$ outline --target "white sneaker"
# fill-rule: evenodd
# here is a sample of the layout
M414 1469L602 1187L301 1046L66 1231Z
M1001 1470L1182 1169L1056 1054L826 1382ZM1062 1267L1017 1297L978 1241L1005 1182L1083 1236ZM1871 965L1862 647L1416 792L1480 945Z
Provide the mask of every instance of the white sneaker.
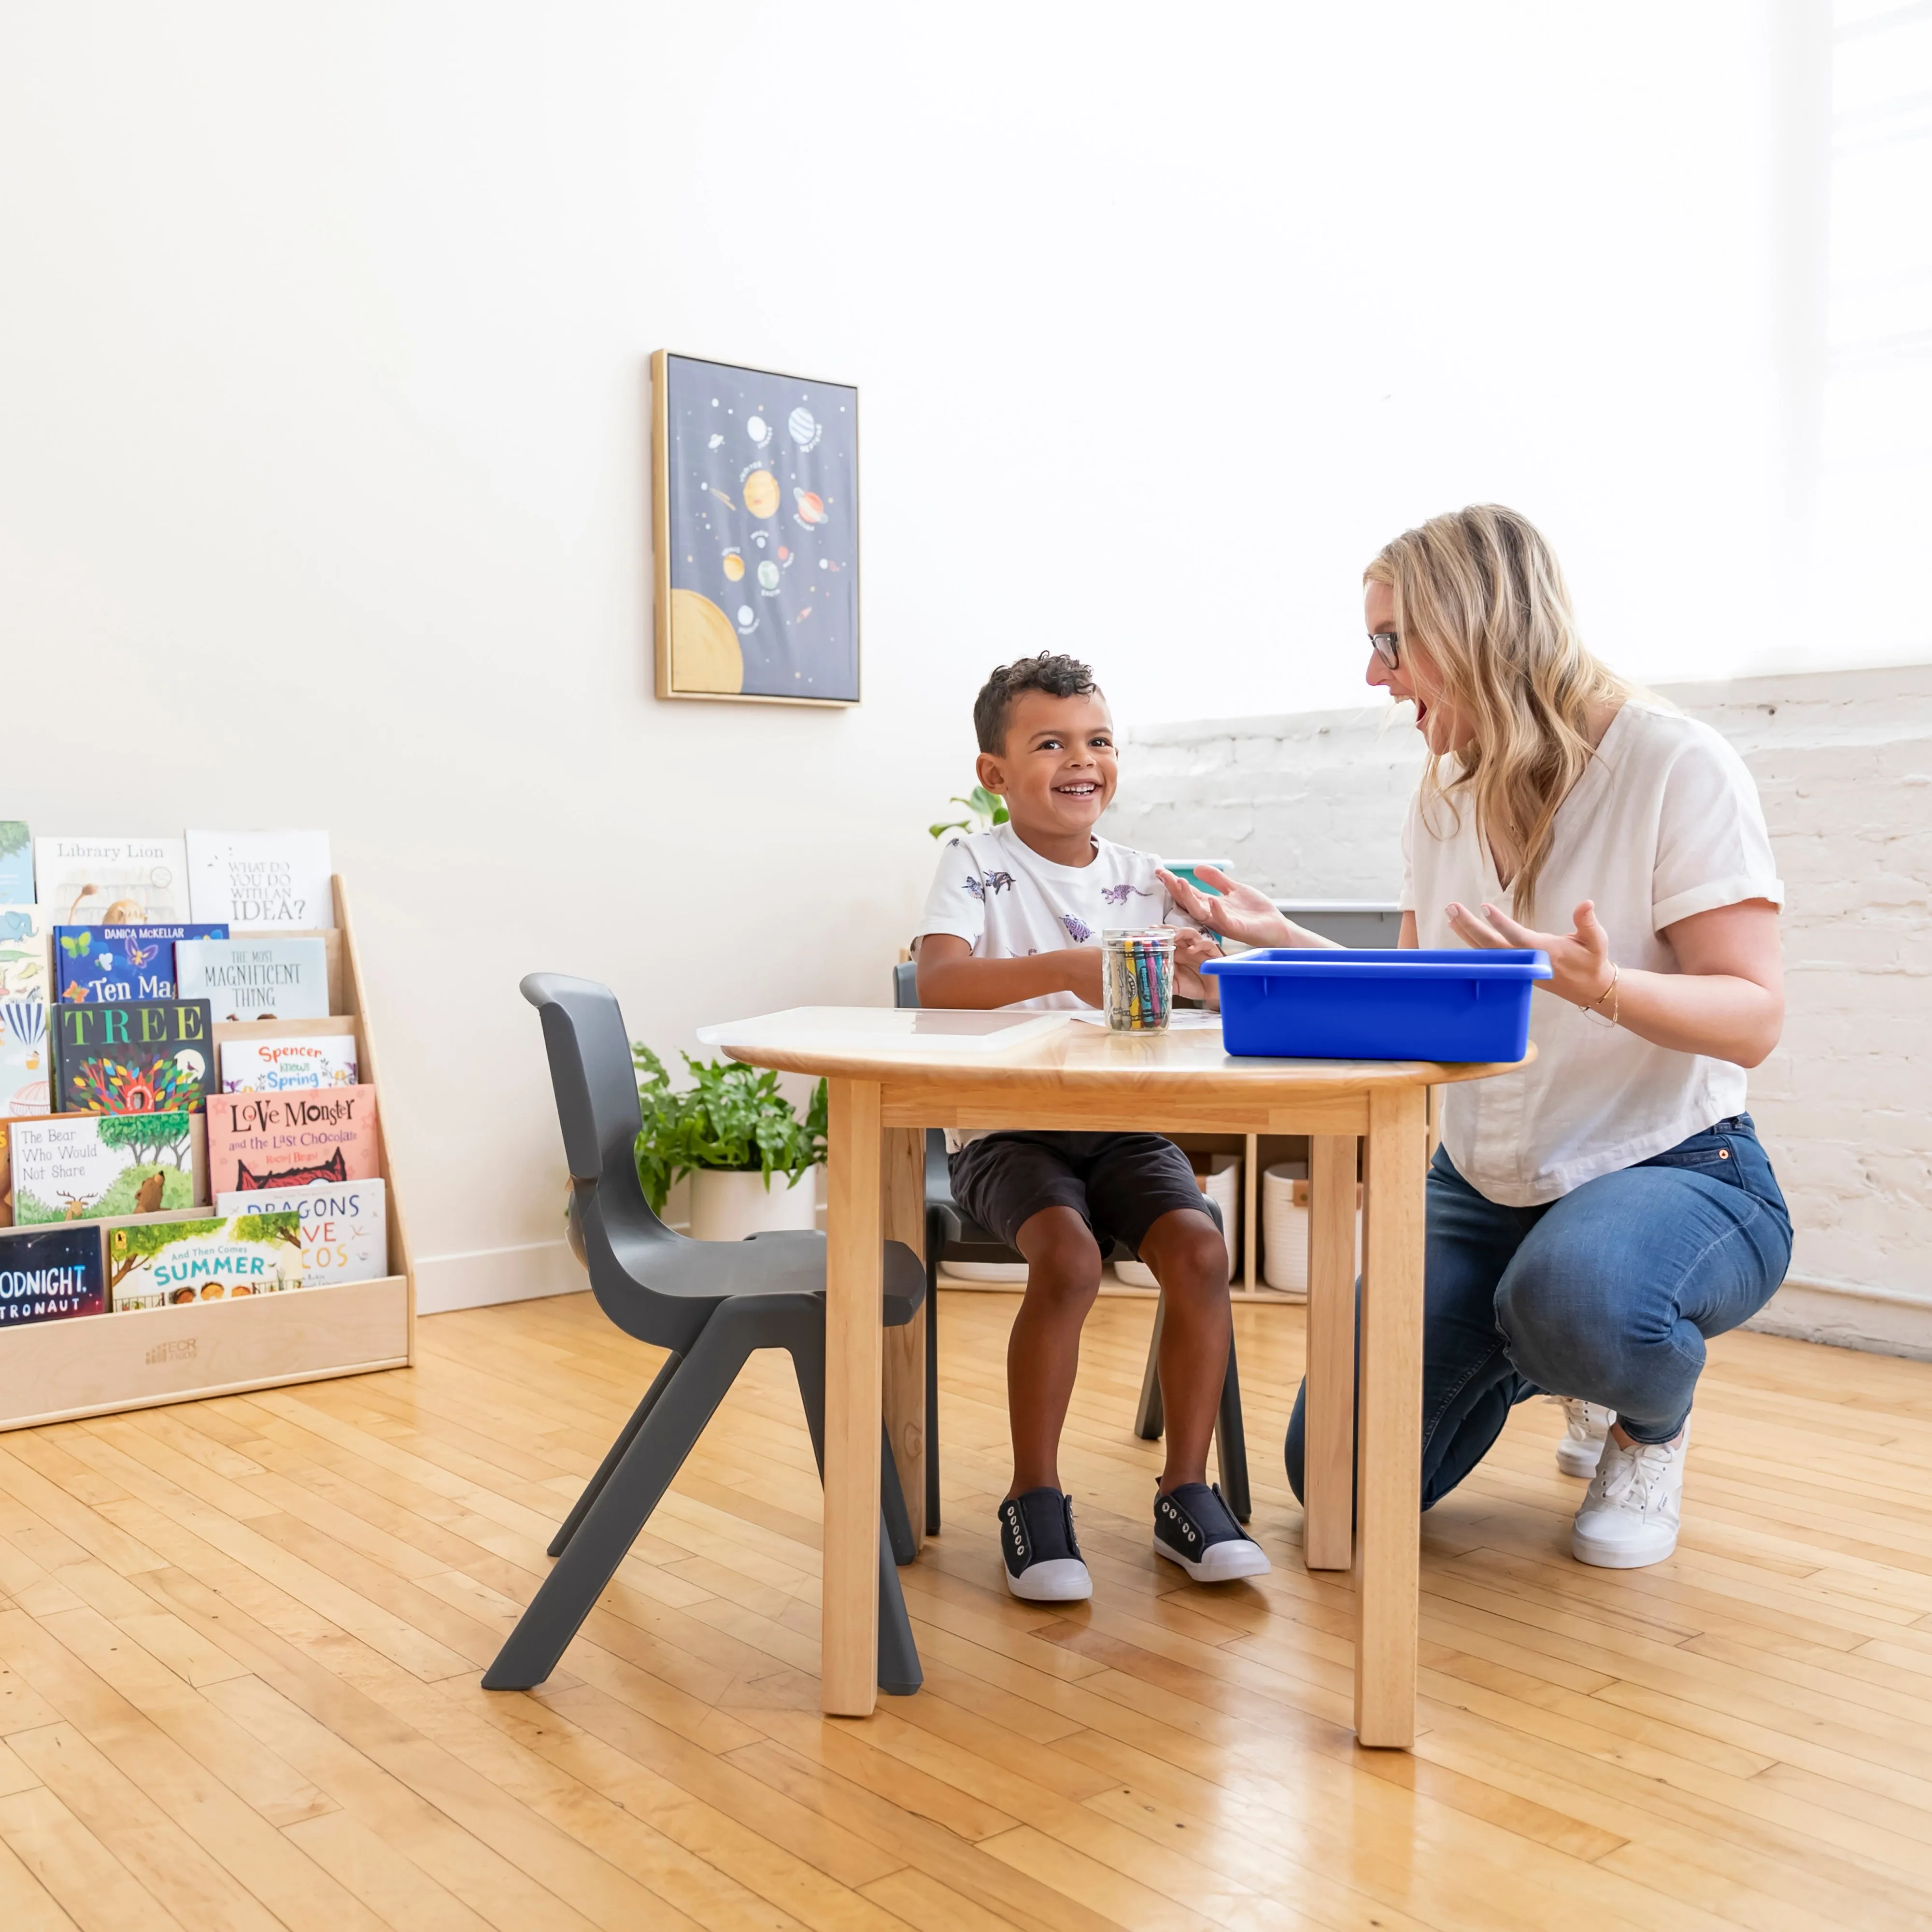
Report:
M1566 1475L1587 1479L1596 1474L1608 1429L1616 1419L1616 1411L1578 1399L1552 1396L1566 1414L1565 1433L1556 1448L1556 1460L1559 1470Z
M1644 1567L1664 1561L1674 1552L1679 1533L1684 1470L1688 1447L1688 1431L1672 1445L1637 1444L1626 1449L1612 1437L1606 1437L1597 1473L1574 1522L1573 1554L1578 1561L1598 1567L1624 1568Z

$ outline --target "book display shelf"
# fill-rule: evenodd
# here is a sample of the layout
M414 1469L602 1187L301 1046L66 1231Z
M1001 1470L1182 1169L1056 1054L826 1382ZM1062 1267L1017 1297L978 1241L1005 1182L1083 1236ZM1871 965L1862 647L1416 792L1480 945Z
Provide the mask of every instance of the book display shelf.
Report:
M305 935L325 941L332 1018L218 1022L212 1030L215 1047L239 1037L256 1042L348 1035L356 1040L360 1082L374 1088L387 1221L388 1274L385 1277L274 1293L22 1324L0 1330L0 1431L404 1366L414 1357L415 1288L410 1252L385 1126L388 1113L347 898L340 875L331 875L335 927ZM205 1162L205 1126L200 1114L194 1118L196 1169Z

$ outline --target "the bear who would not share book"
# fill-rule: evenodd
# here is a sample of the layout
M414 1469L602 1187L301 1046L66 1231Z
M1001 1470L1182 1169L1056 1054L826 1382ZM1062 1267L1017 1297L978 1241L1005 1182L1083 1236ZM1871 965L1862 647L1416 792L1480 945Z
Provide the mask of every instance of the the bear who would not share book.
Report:
M92 1226L0 1233L0 1327L100 1314L105 1312L100 1232Z
M10 1122L14 1219L22 1226L116 1215L142 1214L196 1204L190 1116L182 1113L56 1115Z
M227 928L218 925L56 926L52 933L51 952L56 998L63 1003L100 1004L176 999L178 995L176 982L176 942L185 939L226 939Z
M216 1195L306 1188L381 1178L381 1160L374 1087L358 1086L284 1092L211 1094L207 1102L208 1166L210 1191Z
M218 1085L209 1004L202 1000L55 1005L46 1018L53 1058L52 1112L202 1112L207 1093Z
M250 1212L110 1226L105 1231L106 1288L113 1312L274 1293L302 1286L299 1216L291 1210Z

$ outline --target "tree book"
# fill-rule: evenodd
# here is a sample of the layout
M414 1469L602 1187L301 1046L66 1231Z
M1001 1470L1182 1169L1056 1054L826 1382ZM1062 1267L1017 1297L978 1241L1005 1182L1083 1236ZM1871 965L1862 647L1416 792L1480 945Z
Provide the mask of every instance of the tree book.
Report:
M300 1225L301 1287L320 1287L386 1277L388 1274L386 1186L382 1180L250 1192L223 1193L216 1202L218 1212L225 1214L285 1210L296 1213Z
M52 1048L53 1112L199 1112L217 1080L211 1011L206 1000L62 1004L50 1009L46 1018Z
M181 1113L61 1114L11 1122L9 1127L14 1221L22 1226L154 1212L196 1204L191 1116Z
M358 1075L358 1047L353 1033L294 1038L229 1039L219 1048L222 1088L226 1092L292 1090L356 1085Z
M49 998L50 924L44 908L32 903L7 903L0 897L0 998L45 1000Z
M226 929L220 925L171 925L58 926L52 929L51 955L58 999L64 1004L93 1005L176 999L176 946L182 939L226 940Z
M310 1187L381 1178L381 1160L375 1088L368 1084L304 1091L213 1094L207 1102L208 1155L211 1190L216 1196Z
M303 1286L300 1256L300 1221L295 1212L279 1210L147 1220L110 1226L104 1231L106 1284L110 1308L115 1312L278 1292Z
M29 896L47 908L56 922L66 925L163 923L190 918L186 849L182 838L116 837L73 838L42 836L35 840L34 872L39 889Z
M0 1234L0 1326L100 1314L105 1309L100 1234L98 1228L92 1226L13 1230Z
M222 928L214 928L214 936L184 941L174 950L178 998L208 999L216 1022L328 1018L329 1011L326 943L321 938L264 935L230 938Z

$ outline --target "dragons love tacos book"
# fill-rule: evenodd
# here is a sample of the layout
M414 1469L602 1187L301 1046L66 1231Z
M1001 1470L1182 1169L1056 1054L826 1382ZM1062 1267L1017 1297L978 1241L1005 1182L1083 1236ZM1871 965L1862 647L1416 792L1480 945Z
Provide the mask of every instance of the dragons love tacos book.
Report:
M207 1096L208 1168L211 1191L217 1196L304 1188L382 1178L375 1088L369 1084L292 1091L218 1093Z
M209 1002L200 1000L64 1004L50 1008L46 1023L53 1052L53 1112L200 1112L208 1090L218 1086Z

